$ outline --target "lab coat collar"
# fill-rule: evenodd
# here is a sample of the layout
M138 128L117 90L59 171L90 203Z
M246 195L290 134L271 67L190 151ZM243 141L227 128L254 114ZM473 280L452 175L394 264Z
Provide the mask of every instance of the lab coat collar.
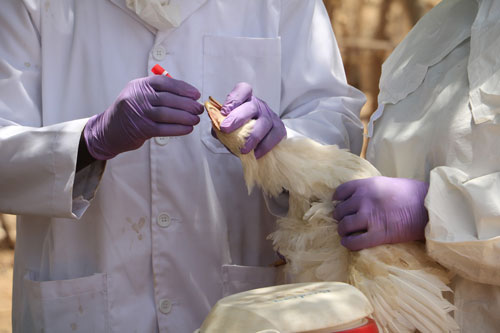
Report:
M149 30L155 34L161 31L168 31L176 28L192 14L202 6L207 0L109 0L123 10L129 15L140 22Z
M471 0L453 1L446 0L439 4L419 21L408 35L396 48L383 65L380 83L380 93L378 97L379 105L388 103L395 104L417 89L425 78L428 68L439 62L457 46L471 36L471 27L474 21L477 8L477 3Z
M396 104L413 92L421 85L426 76L428 68L438 63L467 38L471 38L471 49L483 38L477 31L479 27L483 27L487 23L483 17L490 7L497 7L500 11L500 4L493 0L444 0L422 18L418 22L408 35L396 48L382 66L382 73L380 81L380 92L378 96L378 109L371 115L368 127L368 137L373 136L374 124L384 113L385 104ZM492 108L484 106L484 101L480 101L481 91L478 87L481 78L491 83L500 81L500 62L497 63L498 71L497 75L491 75L491 70L495 65L476 60L485 57L494 60L499 52L500 45L497 43L490 48L498 53L489 54L479 50L471 51L469 62L468 71L471 83L470 90L471 111L476 123L492 119ZM490 16L491 19L498 18L499 14Z
M395 104L417 89L425 78L428 68L440 61L456 47L466 39L470 37L470 51L468 67L470 107L474 122L478 124L489 121L500 124L500 91L497 86L500 81L500 63L497 59L500 52L500 1L492 0L444 0L418 22L415 27L394 51L384 64L380 81L379 110L370 123L380 117L383 109L383 104Z

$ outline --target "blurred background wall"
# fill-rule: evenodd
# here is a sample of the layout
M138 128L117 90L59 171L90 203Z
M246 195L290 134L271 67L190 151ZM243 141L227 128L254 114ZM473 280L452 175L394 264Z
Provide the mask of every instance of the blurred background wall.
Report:
M366 122L367 118L377 108L378 83L382 63L418 20L424 14L441 0L324 0L325 6L330 16L343 59L348 81L352 85L364 92L367 97L367 102L362 111L362 120ZM0 333L11 332L11 299L13 258L15 243L15 217L11 215L0 215Z

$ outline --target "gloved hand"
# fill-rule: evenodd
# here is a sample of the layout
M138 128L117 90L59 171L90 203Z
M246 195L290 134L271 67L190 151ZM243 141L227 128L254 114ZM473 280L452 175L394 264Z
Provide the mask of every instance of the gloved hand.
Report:
M159 75L131 80L121 92L113 104L104 112L90 118L83 131L84 138L89 152L96 160L107 160L123 152L139 148L147 139L157 136L176 136L188 134L193 130L193 126L199 123L199 116L203 111L203 106L196 101L200 96L200 92L194 87L185 82Z
M428 183L412 179L383 177L374 177L346 182L339 186L334 193L333 200L339 201L334 210L333 216L338 222L338 232L341 237L341 244L351 250L359 250L383 244L405 242L417 240L424 240L424 230L428 220L428 214L423 202L428 190Z
M233 90L228 95L220 112L226 117L220 125L221 132L229 133L241 127L250 119L256 119L254 127L241 151L242 154L246 154L253 150L256 158L260 158L268 152L286 136L286 130L284 125L280 118L271 110L265 102L252 95L252 87L247 83L243 82L237 84Z

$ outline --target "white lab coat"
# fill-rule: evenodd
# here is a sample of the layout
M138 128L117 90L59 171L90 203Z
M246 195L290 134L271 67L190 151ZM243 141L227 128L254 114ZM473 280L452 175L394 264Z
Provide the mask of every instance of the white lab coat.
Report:
M379 109L371 118L370 131L372 135L366 156L385 176L414 178L431 182L425 203L429 213L429 222L426 229L426 241L428 252L434 259L457 274L453 281L455 306L455 317L463 332L498 332L500 328L500 92L499 84L500 80L500 2L493 0L445 0L423 17L384 64L380 86Z
M267 235L272 231L274 219L267 211L262 195L256 190L249 196L245 187L240 162L210 135L210 120L205 113L192 134L181 137L151 139L136 151L123 153L105 164L97 162L75 174L75 165L80 134L89 116L102 112L110 105L129 80L149 75L154 64L159 63L175 77L191 83L201 91L203 102L210 94L221 102L237 82L248 81L256 93L285 121L289 135L307 135L323 143L336 144L360 152L361 128L358 116L365 97L347 84L328 16L320 0L173 0L163 3L175 13L178 26L158 31L126 6L125 0L45 1L2 1L0 14L0 126L0 185L2 192L0 211L19 215L14 273L13 324L14 332L193 332L217 300L229 293L274 284L275 268L267 266L276 259Z

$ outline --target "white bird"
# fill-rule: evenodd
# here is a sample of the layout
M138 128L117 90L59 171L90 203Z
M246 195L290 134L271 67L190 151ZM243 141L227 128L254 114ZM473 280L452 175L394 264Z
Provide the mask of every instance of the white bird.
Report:
M241 155L240 150L253 127L254 119L232 133L220 132L220 124L225 117L220 112L221 105L211 98L205 105L217 137L232 153L240 158L249 194L256 184L267 196L276 197L285 190L289 192L289 208L287 216L277 219L277 228L269 237L273 242L274 248L286 258L285 270L287 283L326 281L340 281L352 284L365 294L374 307L374 318L381 332L457 332L459 328L450 313L456 308L444 297L443 292L451 292L449 286L450 272L431 259L426 253L424 243L418 242L382 245L353 253L341 245L336 222L332 217L333 207L332 198L335 188L346 181L381 175L367 160L333 145L323 145L304 137L284 139L269 152L257 160L252 152Z

